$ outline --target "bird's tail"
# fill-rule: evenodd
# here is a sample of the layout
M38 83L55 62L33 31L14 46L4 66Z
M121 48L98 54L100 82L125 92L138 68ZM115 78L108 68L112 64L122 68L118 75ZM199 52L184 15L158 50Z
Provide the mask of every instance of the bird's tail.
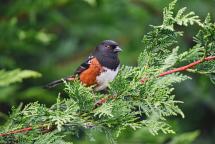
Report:
M73 77L68 77L57 80L51 82L44 86L44 88L49 88L47 89L53 88L59 85L60 84L61 84L66 81L71 81L75 80L75 77L71 76Z

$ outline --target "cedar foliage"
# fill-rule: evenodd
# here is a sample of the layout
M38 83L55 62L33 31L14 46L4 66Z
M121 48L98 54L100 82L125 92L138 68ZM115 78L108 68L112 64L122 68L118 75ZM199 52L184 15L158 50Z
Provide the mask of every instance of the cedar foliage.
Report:
M151 26L152 30L145 35L143 39L143 50L138 59L138 64L136 67L126 66L122 66L120 71L116 78L109 86L108 94L102 94L93 91L92 87L86 87L78 81L74 81L70 83L65 82L65 86L64 90L69 97L65 99L58 97L56 103L49 108L37 102L28 104L23 108L14 109L9 120L5 125L1 127L0 132L2 133L27 127L33 127L32 131L5 136L0 138L0 143L38 143L42 144L53 143L67 143L64 138L68 135L78 136L81 129L92 139L94 131L100 131L106 134L110 143L115 143L117 138L124 129L131 128L135 130L145 127L151 134L156 135L161 132L166 134L171 133L175 133L168 121L169 117L180 115L183 119L185 117L179 106L184 102L176 100L173 93L174 89L174 84L183 82L185 80L190 79L190 77L183 73L175 73L161 77L157 76L163 72L179 67L186 63L188 64L197 60L201 60L209 56L215 56L215 25L211 20L210 15L208 15L204 22L201 22L198 16L193 12L185 12L186 8L182 8L176 13L173 12L176 0L168 5L168 7L164 8L162 25L158 26ZM183 36L183 32L176 29L177 25L186 27L194 24L199 25L200 29L196 36L194 36L195 45L187 51L181 52L180 48L178 45L178 39ZM210 76L214 81L215 66L215 61L208 61L200 64L192 69L187 69L188 72L203 74ZM105 97L108 101L95 108L95 102ZM44 134L42 128L54 128L54 130ZM71 138L69 142L73 141Z
M41 77L41 74L37 72L30 70L24 70L17 69L13 70L10 71L0 70L0 87L7 86L13 83L20 82L22 82L23 79L30 78L32 77L35 78Z

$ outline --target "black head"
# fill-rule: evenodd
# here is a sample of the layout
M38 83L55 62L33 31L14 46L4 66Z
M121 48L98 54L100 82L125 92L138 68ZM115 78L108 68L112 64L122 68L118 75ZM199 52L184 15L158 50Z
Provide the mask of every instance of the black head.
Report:
M111 69L116 69L118 66L120 62L119 63L118 53L122 51L122 49L120 48L118 43L114 41L110 40L106 40L102 42L96 47L96 48L93 54L99 61L102 65Z
M120 48L118 43L112 40L105 40L97 46L96 51L100 52L100 53L116 55L123 50Z

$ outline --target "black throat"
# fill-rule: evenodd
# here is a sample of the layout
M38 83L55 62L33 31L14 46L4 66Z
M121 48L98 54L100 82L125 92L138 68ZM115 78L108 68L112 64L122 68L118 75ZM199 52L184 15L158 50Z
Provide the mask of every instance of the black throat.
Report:
M116 70L118 67L120 63L118 56L118 54L114 53L108 53L104 54L106 53L100 54L102 53L94 53L93 55L95 56L101 65L108 68L112 70Z

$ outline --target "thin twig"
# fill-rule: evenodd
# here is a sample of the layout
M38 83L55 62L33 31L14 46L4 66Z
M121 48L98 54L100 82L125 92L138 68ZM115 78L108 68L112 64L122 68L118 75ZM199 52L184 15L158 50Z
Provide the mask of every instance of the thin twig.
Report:
M184 71L197 65L205 61L210 61L215 59L215 56L210 56L203 59L204 60L199 60L189 64L185 66L184 66L171 70L165 72L160 74L158 77L160 77L170 74L182 71Z
M29 128L25 128L17 130L11 131L6 133L0 134L0 137L8 136L9 135L14 134L27 132L33 130L33 127L27 127Z
M170 70L162 73L158 75L158 77L162 77L170 74L182 71L186 71L191 68L201 63L206 61L210 61L215 60L215 56L211 56L207 57L201 60L198 60L185 66L184 66ZM7 135L22 133L27 132L33 130L33 129L33 128L33 127L27 127L29 128L25 128L17 130L11 131L6 133L0 134L0 137L9 136ZM105 98L104 98L98 101L95 105L96 106L102 105L103 103L107 102L108 99L113 99L113 97L109 96L111 97ZM144 78L140 81L143 83L148 79L146 78ZM40 128L45 128L45 126L41 126L43 127L39 127ZM37 129L38 129L38 127L36 128L35 127L34 129Z
M215 60L215 56L211 56L207 57L201 60L198 60L185 66L184 66L170 70L162 73L157 76L157 77L161 77L174 73L183 71L187 71L188 69L192 68L201 63L207 61ZM147 78L143 78L142 80L141 78L141 83L143 83L149 79Z
M32 126L30 127L23 128L21 129L10 131L9 132L0 134L0 137L2 137L14 134L23 133L38 129L42 130L41 131L41 132L46 133L52 130L53 128L54 127L50 127L49 124L45 124L41 125L33 127Z

